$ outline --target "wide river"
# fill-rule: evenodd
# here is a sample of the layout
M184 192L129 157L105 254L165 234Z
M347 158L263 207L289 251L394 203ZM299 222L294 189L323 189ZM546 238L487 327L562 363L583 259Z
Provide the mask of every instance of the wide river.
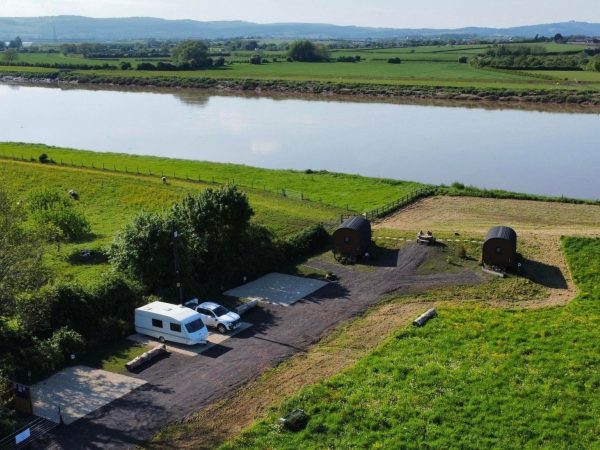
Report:
M84 149L154 155L188 159L238 163L268 168L317 169L440 184L458 181L483 187L550 195L560 195L600 199L600 114L538 112L532 111L337 101L265 98L215 95L192 91L171 91L159 92L0 85L0 141L33 142Z

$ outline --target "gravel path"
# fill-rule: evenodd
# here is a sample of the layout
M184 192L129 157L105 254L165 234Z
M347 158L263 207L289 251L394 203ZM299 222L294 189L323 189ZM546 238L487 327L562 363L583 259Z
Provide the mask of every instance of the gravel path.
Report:
M188 357L172 354L143 371L137 376L147 381L146 385L71 425L59 429L53 441L54 448L75 449L128 448L148 440L162 427L198 411L212 403L227 397L232 391L296 353L305 351L336 325L360 314L391 292L404 293L422 291L434 287L452 284L474 284L482 281L479 275L469 271L420 276L414 271L426 258L428 247L411 244L396 252L391 252L376 262L377 268L367 270L341 266L320 260L312 260L310 266L333 271L340 280L323 288L310 297L289 307L267 305L249 312L243 319L253 324L252 328L241 333L197 357Z

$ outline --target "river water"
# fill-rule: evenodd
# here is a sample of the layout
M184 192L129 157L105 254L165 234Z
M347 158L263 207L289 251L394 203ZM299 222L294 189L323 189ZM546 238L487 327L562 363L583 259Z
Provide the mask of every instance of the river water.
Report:
M380 103L211 95L196 91L138 91L0 85L0 141L30 142L100 151L109 151L245 164L259 167L324 170L441 184L456 181L479 186L540 194L600 199L600 114L571 113Z

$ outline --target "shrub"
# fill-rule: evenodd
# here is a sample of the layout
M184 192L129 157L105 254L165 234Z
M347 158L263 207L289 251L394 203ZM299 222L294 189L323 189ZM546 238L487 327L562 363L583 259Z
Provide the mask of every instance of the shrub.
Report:
M252 64L258 65L262 64L262 59L260 55L256 54L255 54L253 55L252 55L249 61Z
M141 71L151 71L156 70L156 65L155 67L152 63L144 62L137 65L136 70Z
M132 67L131 63L127 62L121 62L120 65L120 69L123 70L130 70Z
M75 241L85 236L91 229L89 223L83 214L75 209L72 201L64 195L56 191L50 190L41 190L31 194L29 200L29 207L32 218L44 235L48 241Z
M388 63L393 64L401 64L402 61L401 60L399 57L395 57L388 59Z
M325 228L319 224L308 228L299 232L285 240L281 245L284 257L288 260L293 260L305 256L309 256L326 247L330 242L331 237Z
M316 44L308 40L302 40L293 42L288 53L289 58L295 61L310 62L320 62L329 60L329 50L324 45Z
M52 344L60 350L67 361L71 354L78 354L84 351L86 345L83 337L78 333L66 327L63 327L53 333L51 340Z
M46 153L42 153L39 157L38 159L40 163L45 164L49 163L51 161Z
M108 252L109 260L116 270L122 271L143 284L146 289L151 290L172 283L175 276L173 262L173 241L172 237L173 227L172 222L168 217L142 211L116 236Z
M467 64L468 62L468 57L464 56L463 56L459 58L458 62L462 64Z

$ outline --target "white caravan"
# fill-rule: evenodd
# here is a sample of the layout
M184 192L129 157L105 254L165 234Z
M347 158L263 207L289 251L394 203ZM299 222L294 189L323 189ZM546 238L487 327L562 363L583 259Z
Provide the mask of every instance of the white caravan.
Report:
M153 302L135 310L135 328L138 333L156 338L162 342L169 341L186 345L207 344L208 331L201 318L200 314L186 307L162 302Z

